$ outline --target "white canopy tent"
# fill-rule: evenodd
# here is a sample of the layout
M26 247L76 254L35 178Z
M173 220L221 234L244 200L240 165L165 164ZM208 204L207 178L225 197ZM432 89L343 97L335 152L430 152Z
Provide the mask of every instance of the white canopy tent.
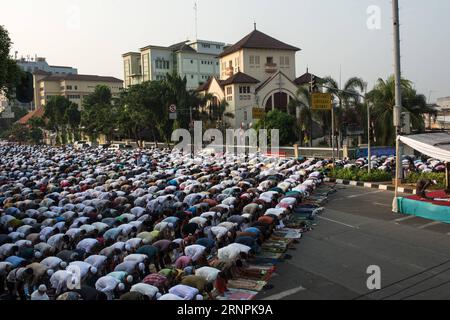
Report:
M398 136L397 141L398 146L401 142L402 143L409 146L415 150L425 155L436 159L442 161L446 162L447 166L446 175L446 179L447 189L450 185L450 179L448 167L450 162L450 134L443 132L438 133L431 133L414 135L404 136ZM395 195L393 203L393 211L398 213L398 204L397 202L398 196L399 174L397 171L396 176L396 188Z
M440 133L431 133L414 135L406 136L399 136L398 138L400 142L407 145L421 153L430 157L437 159L441 161L450 162L450 134L444 132Z

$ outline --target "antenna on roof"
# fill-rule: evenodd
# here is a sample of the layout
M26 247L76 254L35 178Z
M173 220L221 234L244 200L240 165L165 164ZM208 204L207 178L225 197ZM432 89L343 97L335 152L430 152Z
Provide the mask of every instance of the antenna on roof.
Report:
M255 20L254 23L254 30L257 30L257 25Z
M195 40L199 39L198 38L198 5L197 0L195 0L194 6L195 18Z

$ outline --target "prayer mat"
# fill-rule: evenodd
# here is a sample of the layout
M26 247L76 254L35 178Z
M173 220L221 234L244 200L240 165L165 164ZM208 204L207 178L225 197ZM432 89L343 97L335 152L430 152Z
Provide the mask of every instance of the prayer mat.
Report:
M279 253L271 252L263 250L260 254L257 255L258 258L267 259L275 260L279 260L283 258L284 253Z
M264 287L267 283L268 282L262 281L258 281L240 278L238 279L229 280L227 285L229 289L230 288L240 289L253 291L260 292Z
M252 300L257 296L258 292L240 289L229 288L228 292L227 292L222 296L217 297L218 300L226 300L239 301Z
M278 230L274 232L273 237L276 239L284 238L287 239L301 239L302 235L303 234L296 229L285 228L285 229Z

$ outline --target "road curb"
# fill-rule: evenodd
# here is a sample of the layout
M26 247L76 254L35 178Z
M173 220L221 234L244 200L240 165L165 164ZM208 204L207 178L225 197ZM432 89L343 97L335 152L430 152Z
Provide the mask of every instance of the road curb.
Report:
M366 188L377 189L387 191L395 191L395 187L393 186L376 183L371 183L356 181L345 180L339 179L329 178L325 178L324 181L327 182L335 183L343 185L347 185L361 187ZM416 190L407 188L399 187L397 192L414 195L416 194Z

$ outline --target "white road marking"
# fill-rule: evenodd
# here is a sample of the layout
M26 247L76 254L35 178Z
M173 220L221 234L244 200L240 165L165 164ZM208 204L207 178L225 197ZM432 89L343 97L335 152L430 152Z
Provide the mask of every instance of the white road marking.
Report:
M438 221L434 221L434 222L429 223L422 226L417 229L425 229L429 227L437 225L442 224L442 223Z
M391 208L392 206L393 205L389 205L375 202L372 204L379 206L387 207Z
M291 296L299 292L306 290L306 289L300 286L296 288L284 291L280 293L267 297L261 300L280 300L287 297Z
M402 218L398 219L396 219L395 222L402 222L408 220L410 220L416 218L416 216L412 215Z
M351 199L365 196L371 194L376 194L384 192L379 190L378 191L370 192L362 194L347 196L348 199Z
M338 221L326 218L322 216L318 216L319 219L331 222L338 224L354 229L359 229L358 227L354 226Z

